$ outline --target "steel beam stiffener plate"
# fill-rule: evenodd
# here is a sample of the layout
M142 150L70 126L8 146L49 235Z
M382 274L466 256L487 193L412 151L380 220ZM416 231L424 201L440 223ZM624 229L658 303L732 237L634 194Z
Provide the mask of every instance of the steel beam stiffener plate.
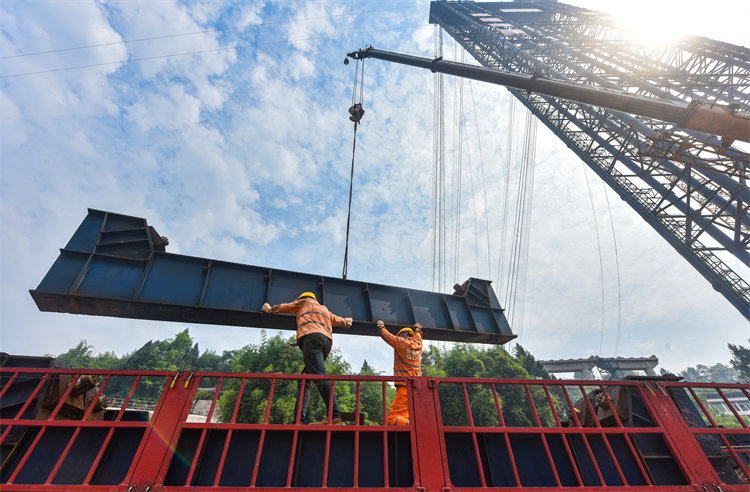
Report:
M472 278L456 288L454 295L396 287L167 253L165 240L142 218L90 209L88 214L37 288L30 292L40 310L46 311L192 323L295 330L296 326L294 315L263 314L260 309L264 302L275 304L292 301L302 292L310 291L335 314L355 319L351 329L333 328L336 333L376 336L375 322L380 319L392 328L422 323L426 339L463 342L502 344L514 338L502 309L488 280Z

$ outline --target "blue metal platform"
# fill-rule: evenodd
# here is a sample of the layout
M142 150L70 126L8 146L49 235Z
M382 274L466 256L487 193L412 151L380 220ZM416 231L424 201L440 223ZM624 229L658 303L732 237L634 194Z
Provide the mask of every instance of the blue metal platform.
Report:
M426 339L451 341L502 344L514 338L502 309L488 280L470 278L452 295L369 283L167 253L164 240L141 218L90 209L89 213L37 288L30 292L40 310L47 311L167 321L294 330L296 325L293 315L263 314L260 309L264 302L275 304L292 301L303 291L314 292L320 301L336 314L355 319L351 329L333 328L336 333L376 336L375 322L380 319L393 328L422 322Z

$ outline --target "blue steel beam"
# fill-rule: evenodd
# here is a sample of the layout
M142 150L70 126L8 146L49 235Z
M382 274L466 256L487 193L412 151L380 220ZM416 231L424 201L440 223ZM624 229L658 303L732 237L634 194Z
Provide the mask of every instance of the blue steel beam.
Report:
M351 329L334 328L335 332L360 335L376 335L375 322L380 319L393 328L420 322L424 326L425 339L502 344L514 338L502 309L488 280L470 278L452 295L362 282L167 253L163 239L141 218L89 209L89 213L37 288L30 292L40 310L58 312L168 321L294 330L296 326L293 315L264 314L259 310L264 302L275 304L292 301L303 291L314 292L320 301L336 314L355 319Z

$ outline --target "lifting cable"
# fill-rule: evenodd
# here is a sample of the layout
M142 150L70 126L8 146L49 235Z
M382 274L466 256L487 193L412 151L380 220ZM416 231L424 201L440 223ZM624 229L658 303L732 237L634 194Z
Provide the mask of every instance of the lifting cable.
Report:
M351 213L351 208L353 188L353 181L355 157L357 128L365 112L362 105L363 93L364 60L356 60L352 97L352 104L349 109L349 118L354 124L352 156L350 182L346 231L345 250L342 276L343 280L347 278L348 247L350 231ZM349 62L347 57L345 63Z

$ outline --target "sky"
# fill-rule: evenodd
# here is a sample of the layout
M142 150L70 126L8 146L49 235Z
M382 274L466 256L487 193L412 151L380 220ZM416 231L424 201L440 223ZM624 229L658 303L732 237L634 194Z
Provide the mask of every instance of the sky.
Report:
M61 354L85 339L96 351L126 355L150 340L170 338L187 327L201 350L226 351L259 341L260 329L134 320L39 312L28 291L36 287L91 207L144 218L169 240L168 252L340 278L343 264L353 133L347 111L352 99L354 64L343 65L346 52L367 46L430 57L434 55L434 27L428 24L429 2L360 1L355 3L322 0L287 2L179 1L7 0L0 3L0 339L0 351L25 355ZM634 357L657 355L661 368L677 372L689 366L729 362L727 343L748 345L750 324L641 218L602 184L551 132L538 124L523 318L512 326L521 344L539 359L581 358L592 355ZM368 59L365 65L363 99L366 112L357 134L348 271L348 279L433 291L432 213L433 153L433 75L423 70ZM465 83L460 242L441 291L472 276L492 279L499 298L503 296L497 277L506 155L508 147L510 95L499 86ZM707 10L705 2L576 0L568 3L603 11L637 28L645 36L690 33L748 47L750 43L750 1L716 0ZM391 349L370 337L335 335L334 345L357 370L365 359L377 370L391 372ZM448 162L456 162L453 112L454 79L445 78ZM461 59L460 51L446 36L445 59ZM750 280L746 264L735 271Z

